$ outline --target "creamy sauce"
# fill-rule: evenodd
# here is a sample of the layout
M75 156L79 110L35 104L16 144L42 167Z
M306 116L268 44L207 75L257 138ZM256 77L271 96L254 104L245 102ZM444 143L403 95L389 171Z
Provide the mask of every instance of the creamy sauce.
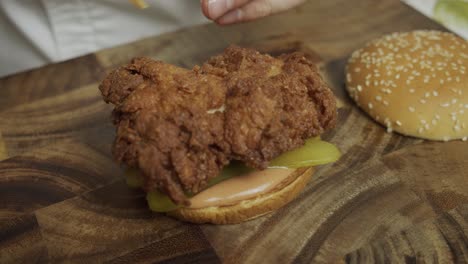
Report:
M199 193L190 199L190 208L203 208L213 206L220 206L227 205L251 198L271 190L289 176L295 169L279 168L270 168L262 171L255 171L242 175L231 178L215 185Z

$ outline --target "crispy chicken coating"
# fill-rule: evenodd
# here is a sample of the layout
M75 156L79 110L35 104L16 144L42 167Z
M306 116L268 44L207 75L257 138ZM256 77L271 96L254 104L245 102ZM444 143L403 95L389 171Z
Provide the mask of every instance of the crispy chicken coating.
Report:
M176 203L187 203L186 192L197 193L206 186L207 181L219 175L222 168L232 160L238 160L255 169L266 169L268 162L282 153L301 146L307 138L317 136L335 125L336 117L336 106L333 94L318 72L317 68L300 53L293 53L274 58L249 49L232 46L219 55L212 58L202 65L189 70L147 58L136 58L129 64L110 73L99 87L106 102L114 104L113 121L117 128L117 134L113 147L113 155L118 162L140 169L145 179L145 190L156 188L164 192Z

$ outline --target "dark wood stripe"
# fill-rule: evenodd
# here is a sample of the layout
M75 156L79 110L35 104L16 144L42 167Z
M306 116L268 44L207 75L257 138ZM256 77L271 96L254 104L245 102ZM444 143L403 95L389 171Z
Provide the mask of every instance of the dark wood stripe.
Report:
M343 260L349 263L398 263L402 262L407 263L468 263L468 250L466 238L468 234L468 205L464 204L448 212L441 214L438 218L429 220L392 235L380 238L367 244L361 248L346 255ZM367 262L358 262L361 257L366 257Z
M94 190L94 191L84 194L80 198L85 202L96 205L87 209L97 214L105 215L117 219L151 219L155 217L160 217L161 215L157 213L153 213L149 210L146 199L146 194L140 189L136 189L128 187L123 176L120 179L113 183Z
M99 63L95 55L87 55L78 58L50 65L11 76L0 78L0 112L21 104L27 103L47 97L52 96L84 86L102 79L104 74L104 70Z
M47 251L46 244L43 240L41 234L36 218L34 214L28 214L20 217L9 219L2 219L0 222L0 263L45 263L47 259Z
M93 198L98 198L103 196L88 194L43 208L36 211L37 216L42 235L48 243L49 258L52 262L77 261L88 263L100 263L116 259L122 261L133 256L136 251L138 257L162 260L191 252L200 252L209 248L209 244L203 237L196 226L184 224L163 215L150 212L137 207L133 208L134 197L126 198L127 193L113 193L121 189L114 186L106 187L91 192L103 192L102 189L109 189L107 202L96 202Z
M155 262L153 263L170 264L181 264L198 263L202 264L221 263L220 259L219 258L213 250L204 250L204 251L193 253L183 255L175 257L176 258L169 259L159 262Z
M113 259L105 263L189 263L220 263L220 260L198 227L193 227L185 232L180 234L151 244L142 248L135 250L130 253Z
M121 171L110 157L104 156L89 148L85 145L74 142L64 141L66 142L58 142L55 146L39 149L26 155L14 157L0 162L0 219L17 216L70 198L74 196L94 189L110 182L123 175Z
M5 143L4 143L1 131L0 132L0 161L1 161L7 158L8 156L7 150L5 146Z
M401 188L401 184L395 184L390 186L384 186L362 193L347 203L348 205L339 209L339 210L335 212L332 219L327 219L327 222L322 225L308 240L308 241L294 260L294 263L311 263L314 259L320 249L327 238L341 222L344 219L355 210L359 210L360 207L369 200L377 199L379 195L385 195L388 191L388 193L395 192L399 188Z
M442 213L468 202L468 182L466 179L468 164L468 155L466 142L456 141L446 143L436 142L428 142L405 148L398 150L384 156L383 161L391 170L398 171L398 175L401 180L420 197L433 207L435 211Z
M3 139L7 147L10 156L14 156L36 148L54 143L59 139L73 138L78 139L91 131L109 127L107 125L110 121L110 107L103 102L98 90L97 85L91 85L59 95L37 101L27 105L22 105L0 113L0 130L3 134ZM112 137L102 137L101 140L112 141Z

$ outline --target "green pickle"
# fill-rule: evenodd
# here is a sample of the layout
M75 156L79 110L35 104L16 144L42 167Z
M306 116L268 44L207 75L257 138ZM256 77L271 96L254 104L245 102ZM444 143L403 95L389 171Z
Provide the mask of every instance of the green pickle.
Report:
M280 167L295 168L308 167L313 166L322 165L334 162L338 160L341 154L339 150L333 144L323 141L318 138L314 138L306 141L305 145L302 147L285 153L279 156L270 162L270 167Z
M281 167L290 168L297 168L321 165L334 162L338 160L340 156L340 152L333 144L320 140L320 138L313 138L306 141L305 145L302 147L285 153L279 156L270 162L269 168ZM166 212L174 210L180 207L172 202L168 196L156 190L147 193L146 199L147 199L150 209L156 212ZM218 177L211 179L208 183L208 188L223 181L236 176L244 174L252 170L241 163L234 161L223 169ZM127 184L131 187L137 188L143 186L143 178L136 169L128 169L126 173L127 177ZM186 194L189 198L192 195Z
M134 188L139 188L143 186L144 181L143 177L140 173L138 169L132 168L128 168L125 172L126 178L126 182L129 187Z

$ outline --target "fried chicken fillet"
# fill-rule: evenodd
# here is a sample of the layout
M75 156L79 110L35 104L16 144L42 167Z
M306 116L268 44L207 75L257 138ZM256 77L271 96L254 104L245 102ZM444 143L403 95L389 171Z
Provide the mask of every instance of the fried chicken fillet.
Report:
M208 180L218 176L222 168L232 160L238 160L255 169L266 169L270 160L285 152L302 146L306 139L319 135L335 125L336 117L335 97L320 75L315 65L298 52L273 58L253 50L233 46L228 48L221 54L210 59L205 63L190 70L147 58L136 58L129 64L110 73L99 87L106 102L114 104L113 121L117 128L117 133L113 148L113 155L118 162L140 169L145 181L145 190L157 189L165 193L176 203L188 203L185 192L198 193L206 186Z

